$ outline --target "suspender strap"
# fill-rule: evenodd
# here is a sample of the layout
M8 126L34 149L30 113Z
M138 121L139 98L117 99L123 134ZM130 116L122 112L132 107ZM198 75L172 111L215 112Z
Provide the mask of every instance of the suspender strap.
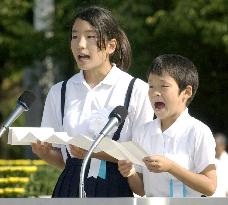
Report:
M128 110L129 105L131 97L131 95L133 88L134 83L136 79L137 78L133 78L130 82L128 87L128 91L127 89L124 105L127 110ZM121 132L125 121L123 121L119 126L117 130L114 134L113 138L112 139L116 141L120 138L120 134Z
M124 105L126 108L127 109L128 109L131 97L131 95L133 88L134 83L136 79L137 78L133 78L130 82L129 85L126 95Z
M66 86L68 80L64 80L66 81L63 81L61 89L61 111L62 125L63 125L64 112L65 106L65 100ZM66 150L68 158L72 158L71 157L66 147Z
M66 88L67 80L66 80L64 81L63 81L61 89L61 110L62 124L63 125L64 110L65 106L65 98Z
M126 93L124 104L125 107L128 111L129 104L131 97L131 95L134 83L136 79L137 78L133 78L130 82ZM103 179L106 179L106 162L105 160L101 160L98 176ZM114 134L112 139L116 141L120 138L120 134L123 127L125 121L123 121L119 126L117 130Z

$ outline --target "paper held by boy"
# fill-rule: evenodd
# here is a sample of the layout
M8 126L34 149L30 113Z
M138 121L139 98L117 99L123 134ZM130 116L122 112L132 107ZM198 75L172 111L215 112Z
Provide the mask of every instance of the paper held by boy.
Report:
M87 150L88 151L94 141L95 140L83 135L74 137L70 136L65 132L55 132L53 128L43 127L10 127L8 135L8 144L13 145L31 145L31 143L35 143L40 140L42 143L46 142L54 144L62 144L64 145L71 144ZM140 166L145 166L142 160L145 157L149 155L145 150L136 143L132 141L120 142L115 141L107 137L104 137L95 149L94 152L98 152L103 151L115 158L119 160L128 160L135 164L142 165Z

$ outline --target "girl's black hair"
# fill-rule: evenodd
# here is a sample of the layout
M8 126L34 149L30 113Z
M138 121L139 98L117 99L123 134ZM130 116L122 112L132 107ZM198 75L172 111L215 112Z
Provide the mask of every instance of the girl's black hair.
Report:
M78 19L84 20L91 24L96 30L98 37L98 46L100 50L106 46L106 42L107 40L116 39L117 43L117 46L115 51L110 57L110 61L111 63L115 63L119 68L125 71L127 71L131 64L131 47L127 37L123 30L119 27L116 21L112 15L111 11L108 10L97 6L93 6L83 9L77 13L73 20L73 24L77 18Z
M182 92L188 85L192 86L192 95L188 100L186 104L187 107L190 104L194 97L198 88L199 83L199 79L197 70L195 66L192 61L191 61L187 58L183 56L175 54L166 54L158 56L154 59L151 65L148 70L147 75L149 78L149 74L153 74L161 76L161 75L166 74L170 75L176 82L177 83L179 88L179 92Z

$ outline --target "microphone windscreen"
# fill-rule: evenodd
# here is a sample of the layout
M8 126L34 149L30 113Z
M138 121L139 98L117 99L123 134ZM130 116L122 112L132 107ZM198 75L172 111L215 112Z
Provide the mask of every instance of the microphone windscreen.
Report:
M25 109L30 109L31 104L34 102L36 97L35 96L31 91L24 91L20 97L18 99L18 103L25 107Z
M128 113L127 109L123 106L118 106L116 107L112 110L112 111L109 116L109 118L116 117L118 119L119 123L119 124L123 122L126 118L128 114Z

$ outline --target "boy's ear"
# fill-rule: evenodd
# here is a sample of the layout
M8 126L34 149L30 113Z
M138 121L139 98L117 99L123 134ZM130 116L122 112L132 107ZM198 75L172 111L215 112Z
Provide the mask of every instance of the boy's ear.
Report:
M114 53L117 45L117 43L116 39L111 39L111 40L107 42L107 48L106 46L107 51L110 55Z
M188 85L184 91L184 100L186 100L186 103L187 101L192 95L192 86Z

